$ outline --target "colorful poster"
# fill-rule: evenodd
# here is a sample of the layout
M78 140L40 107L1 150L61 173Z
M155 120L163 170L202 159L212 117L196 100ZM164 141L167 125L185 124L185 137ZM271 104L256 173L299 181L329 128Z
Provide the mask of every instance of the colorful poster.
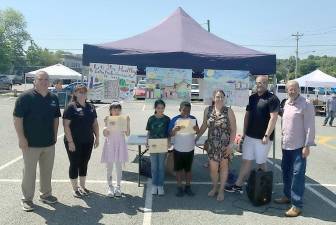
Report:
M115 100L128 100L133 98L133 93L136 82L137 67L133 66L110 64L90 63L90 67L88 79L88 86L89 90L88 97L91 100L104 100L108 101Z
M113 79L115 80L105 80L104 83L104 99L119 99L119 92L120 94L119 85L119 80L117 79Z
M146 99L154 99L161 98L167 100L185 100L190 101L191 86L192 80L192 69L180 69L168 68L146 67L146 76L147 86L146 95Z
M250 73L247 71L223 70L214 70L208 69L204 71L204 79L201 86L201 92L200 94L203 98L205 104L211 104L213 97L213 93L216 89L220 89L224 91L226 95L225 104L229 106L246 106L248 102L249 96L249 89Z

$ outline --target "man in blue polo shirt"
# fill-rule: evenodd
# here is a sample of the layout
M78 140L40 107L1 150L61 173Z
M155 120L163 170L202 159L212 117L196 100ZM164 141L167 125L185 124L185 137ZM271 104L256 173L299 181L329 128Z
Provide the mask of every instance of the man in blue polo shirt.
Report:
M22 187L23 196L21 204L24 211L34 211L33 199L35 190L36 172L37 162L39 162L40 172L40 201L50 204L57 202L57 198L52 195L51 184L51 180L55 151L55 145L57 138L57 133L59 122L59 118L61 115L58 100L56 96L48 91L49 81L49 77L47 73L43 71L39 71L35 76L34 84L34 88L23 93L19 96L16 102L13 114L14 118L14 124L18 138L19 146L22 151L24 164Z

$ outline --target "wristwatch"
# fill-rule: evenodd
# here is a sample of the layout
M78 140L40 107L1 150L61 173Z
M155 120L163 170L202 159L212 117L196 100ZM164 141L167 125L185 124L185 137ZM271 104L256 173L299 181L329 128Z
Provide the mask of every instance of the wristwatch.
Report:
M266 134L263 136L267 138L269 136Z

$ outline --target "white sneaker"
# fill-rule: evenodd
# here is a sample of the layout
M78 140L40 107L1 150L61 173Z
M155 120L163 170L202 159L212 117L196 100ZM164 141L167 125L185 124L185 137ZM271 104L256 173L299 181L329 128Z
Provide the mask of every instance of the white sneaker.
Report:
M158 189L158 195L162 195L161 196L165 194L163 186L159 186Z
M152 195L154 195L158 194L158 187L154 185L152 187L151 193L152 191Z
M113 186L109 186L107 194L107 196L112 198L113 196L114 198L114 191Z
M114 196L117 197L121 197L122 195L121 191L120 186L116 186L118 187L115 187L114 192Z

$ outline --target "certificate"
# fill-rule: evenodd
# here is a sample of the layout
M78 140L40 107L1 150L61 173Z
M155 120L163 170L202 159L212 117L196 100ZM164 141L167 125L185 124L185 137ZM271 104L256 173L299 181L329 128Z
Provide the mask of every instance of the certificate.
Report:
M127 132L127 116L109 116L107 119L107 126L109 131L114 131Z
M166 138L162 138L164 139L148 139L148 141L149 149L150 153L164 153L168 152L168 139Z
M182 128L176 133L181 134L194 134L197 132L194 129L195 124L196 126L196 120L194 119L178 119L176 122L176 126L180 126Z

